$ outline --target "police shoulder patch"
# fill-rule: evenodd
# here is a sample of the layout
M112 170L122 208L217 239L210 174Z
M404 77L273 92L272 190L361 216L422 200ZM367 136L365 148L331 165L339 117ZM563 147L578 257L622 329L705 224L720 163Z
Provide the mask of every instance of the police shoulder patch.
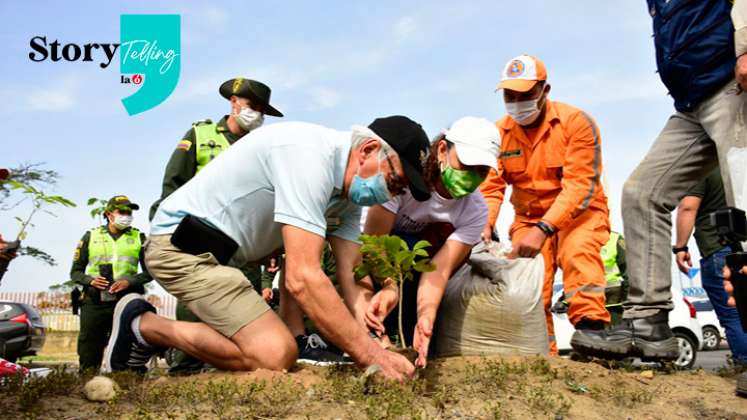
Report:
M184 139L177 144L177 149L188 151L191 147L192 143L190 140Z

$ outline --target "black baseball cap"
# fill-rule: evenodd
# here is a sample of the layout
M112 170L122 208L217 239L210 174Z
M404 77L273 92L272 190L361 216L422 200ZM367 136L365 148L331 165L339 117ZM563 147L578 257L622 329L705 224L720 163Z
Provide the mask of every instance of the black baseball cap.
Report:
M427 201L430 197L430 192L423 176L423 172L429 149L429 142L428 137L421 125L405 116L396 115L387 117L377 118L368 127L397 152L409 182L409 189L415 199L419 201Z
M112 211L116 209L126 209L137 210L140 208L138 204L132 203L128 197L124 195L118 195L111 198L108 202L106 207L106 211Z
M9 169L5 168L0 168L0 180L5 180L9 178L10 174L10 173Z

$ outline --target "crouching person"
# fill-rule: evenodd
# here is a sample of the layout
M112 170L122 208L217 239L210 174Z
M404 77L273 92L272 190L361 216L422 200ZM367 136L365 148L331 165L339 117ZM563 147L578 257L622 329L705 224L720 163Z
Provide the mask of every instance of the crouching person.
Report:
M502 138L499 170L490 174L481 188L489 208L489 221L483 234L486 238L490 236L502 205L507 185L512 185L511 202L514 206L515 217L509 231L513 249L512 257L532 258L539 254L543 255L545 275L543 298L551 355L557 353L551 306L554 279L557 268L562 270L565 295L569 304L568 315L577 332L574 337L603 334L611 318L605 307L605 273L600 250L609 239L609 214L606 195L600 181L602 170L601 141L598 128L592 118L578 108L548 99L551 87L547 80L547 71L542 61L533 56L521 55L506 63L498 89L503 90L503 98L508 114L497 122ZM575 338L571 344L577 348Z
M419 145L420 126L405 117L390 117L376 120L365 137L306 123L284 123L260 128L247 135L251 141L238 142L219 156L192 179L162 202L155 215L146 249L146 264L156 280L197 315L201 322L180 322L157 316L153 307L137 295L127 295L115 308L113 331L105 359L107 370L144 370L149 358L163 347L175 347L223 370L286 369L293 365L297 356L296 342L286 326L245 279L237 268L270 255L276 249L284 247L286 253L285 280L292 297L332 342L345 351L361 366L380 365L385 376L398 379L411 375L415 368L404 357L381 349L355 321L343 304L319 265L325 235L353 245L359 234L360 207L356 206L356 191L374 186L384 196L394 195L408 185L394 182L420 177L404 157L417 154L428 145Z
M399 293L403 293L403 332L406 345L411 345L418 353L416 365L425 366L435 318L449 278L469 257L472 247L480 242L481 234L487 220L487 206L478 188L491 168L496 169L499 146L499 133L495 125L485 119L466 117L457 121L432 143L429 156L425 164L425 177L432 194L427 201L418 201L410 191L383 204L371 207L367 215L364 231L370 235L396 234L412 245L420 240L428 240L433 245L427 249L436 267L435 271L415 275L414 281L403 284L401 291L395 283L387 284L370 299L363 318L368 327L379 336L386 332L390 334L397 328L397 308ZM371 287L370 279L363 279L360 286Z

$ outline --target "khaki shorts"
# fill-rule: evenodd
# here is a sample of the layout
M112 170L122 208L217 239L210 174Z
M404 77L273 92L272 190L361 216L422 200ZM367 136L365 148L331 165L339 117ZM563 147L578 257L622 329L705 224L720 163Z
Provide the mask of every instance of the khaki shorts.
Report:
M190 309L199 319L227 337L231 337L243 327L251 323L270 308L255 290L240 270L219 264L211 253L192 255L182 251L170 242L171 235L154 235L149 238L145 246L145 262L149 272L162 287Z

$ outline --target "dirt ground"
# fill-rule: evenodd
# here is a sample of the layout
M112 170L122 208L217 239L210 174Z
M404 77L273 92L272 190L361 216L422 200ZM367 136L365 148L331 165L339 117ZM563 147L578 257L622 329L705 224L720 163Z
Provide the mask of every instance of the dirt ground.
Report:
M23 383L15 379L0 385L3 402L0 416L4 418L131 418L135 419L176 418L198 419L209 418L390 418L601 419L747 419L747 400L734 395L735 380L733 376L695 371L676 372L635 370L628 367L576 362L558 358L528 357L476 357L472 358L452 358L433 361L414 380L404 384L382 382L362 375L361 371L353 367L320 368L299 366L289 373L261 371L246 373L213 372L187 377L166 377L161 370L151 372L145 379L129 374L113 375L120 389L114 400L104 403L87 401L81 391L86 380L62 368L43 379Z

